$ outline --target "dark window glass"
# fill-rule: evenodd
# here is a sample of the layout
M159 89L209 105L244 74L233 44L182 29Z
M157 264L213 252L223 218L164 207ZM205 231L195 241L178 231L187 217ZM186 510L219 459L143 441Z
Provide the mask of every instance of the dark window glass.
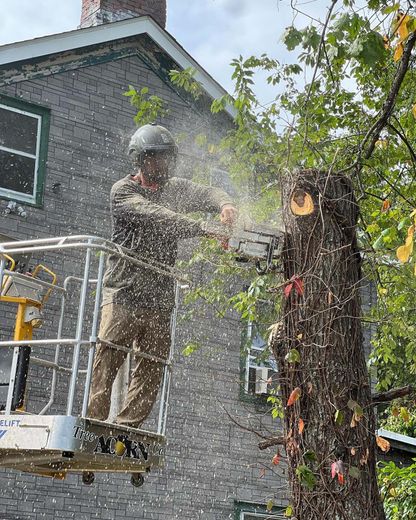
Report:
M1 150L0 151L0 188L11 190L30 195L32 195L34 190L35 166L35 159L22 156Z
M2 146L34 155L36 154L36 149L38 122L37 118L29 116L0 107L0 146Z

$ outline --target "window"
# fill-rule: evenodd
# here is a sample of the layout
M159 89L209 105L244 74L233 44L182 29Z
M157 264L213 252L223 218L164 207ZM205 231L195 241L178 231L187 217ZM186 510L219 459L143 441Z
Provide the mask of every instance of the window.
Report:
M239 502L235 501L235 520L280 520L285 518L284 515L285 507L272 507L271 511L267 511L266 505L254 504L256 503Z
M248 323L244 343L244 353L242 365L242 384L245 396L267 396L275 391L277 384L277 376L276 378L277 367L276 362L269 349L266 341L261 333L259 326L255 323Z
M270 520L280 518L285 518L282 516L277 516L271 513L265 513L267 514L259 513L242 512L239 518L239 520Z
M50 113L49 109L13 98L0 95L0 196L38 206L42 204L45 171L46 163Z

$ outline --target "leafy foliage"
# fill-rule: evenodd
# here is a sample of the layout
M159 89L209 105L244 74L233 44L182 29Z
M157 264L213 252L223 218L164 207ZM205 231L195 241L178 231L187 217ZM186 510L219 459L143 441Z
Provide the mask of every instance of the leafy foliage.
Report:
M380 464L379 471L379 484L386 514L389 520L416 520L416 461L411 465L407 467L402 467L398 466L393 461Z
M416 411L409 412L409 409L405 406L400 405L400 404L394 404L388 408L385 414L386 417L381 424L384 429L411 437L416 438Z
M148 87L144 87L137 91L134 87L130 85L128 90L123 95L130 98L130 103L138 110L134 120L137 125L142 125L155 122L156 118L162 116L166 111L163 100L159 96L153 95L149 95L149 91Z

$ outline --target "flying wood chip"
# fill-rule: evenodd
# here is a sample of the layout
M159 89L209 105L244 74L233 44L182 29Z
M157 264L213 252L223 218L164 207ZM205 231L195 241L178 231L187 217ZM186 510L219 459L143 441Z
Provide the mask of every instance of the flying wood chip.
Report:
M293 214L302 216L312 214L314 210L314 204L311 195L303 190L297 188L293 193L291 198L290 207Z

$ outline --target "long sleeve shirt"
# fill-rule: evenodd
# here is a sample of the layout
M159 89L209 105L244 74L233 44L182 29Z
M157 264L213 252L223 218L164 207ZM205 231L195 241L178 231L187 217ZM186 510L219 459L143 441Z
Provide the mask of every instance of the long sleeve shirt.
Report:
M172 178L162 187L155 192L142 187L140 183L128 176L113 184L110 197L112 222L112 241L131 250L134 257L151 263L155 261L173 267L177 256L178 240L203 235L204 232L199 222L187 216L186 213L198 211L219 212L224 205L232 202L230 196L221 189L199 185L182 178ZM104 279L103 304L113 303L137 307L154 308L169 311L174 307L174 282L172 278L143 267L136 266L115 255L109 255Z

